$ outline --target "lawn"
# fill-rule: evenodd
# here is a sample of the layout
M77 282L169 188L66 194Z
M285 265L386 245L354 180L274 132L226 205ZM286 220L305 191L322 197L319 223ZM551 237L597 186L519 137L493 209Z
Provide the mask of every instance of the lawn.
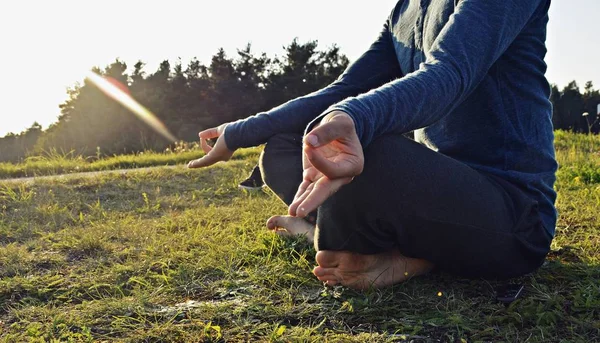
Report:
M508 307L495 301L495 289L504 282L462 279L440 272L417 278L391 288L360 293L342 287L326 288L310 274L315 262L313 248L302 239L282 239L265 230L264 224L269 215L285 213L286 208L268 192L241 192L236 186L252 168L257 158L257 149L243 152L237 160L194 172L181 167L134 171L126 174L109 172L95 176L37 180L33 182L0 182L0 341L61 342L65 341L190 342L302 341L317 342L438 342L517 341L540 342L600 342L600 154L600 139L557 131L557 155L561 164L557 185L560 216L551 254L540 271L512 281L525 284L525 295Z
M131 169L160 166L171 166L184 164L191 160L199 158L204 154L197 144L181 144L182 149L175 151L156 152L152 151L141 152L136 154L131 154L102 157L96 156L86 157L70 153L63 153L51 152L41 156L32 156L19 163L12 163L0 162L0 179L20 178L90 172L125 169ZM234 155L234 159L244 159L259 154L259 149L246 149Z

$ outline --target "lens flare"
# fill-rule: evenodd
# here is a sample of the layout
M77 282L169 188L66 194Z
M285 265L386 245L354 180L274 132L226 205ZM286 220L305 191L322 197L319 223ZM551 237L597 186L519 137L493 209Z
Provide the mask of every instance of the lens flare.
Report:
M162 136L169 140L171 142L176 142L177 138L172 134L169 131L165 125L150 111L140 104L128 94L111 82L94 72L90 71L87 75L87 79L95 85L107 95L129 110L153 129Z

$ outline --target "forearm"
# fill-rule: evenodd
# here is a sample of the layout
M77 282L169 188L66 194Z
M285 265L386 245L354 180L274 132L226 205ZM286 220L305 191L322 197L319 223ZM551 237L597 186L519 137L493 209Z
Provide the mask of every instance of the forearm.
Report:
M229 124L225 132L225 136L229 149L233 150L244 147L256 146L264 143L271 137L280 133L301 133L309 122L320 114L333 104L337 103L347 97L359 94L360 90L353 86L345 84L340 80L327 87L318 91L290 101L267 112L260 113L242 120Z

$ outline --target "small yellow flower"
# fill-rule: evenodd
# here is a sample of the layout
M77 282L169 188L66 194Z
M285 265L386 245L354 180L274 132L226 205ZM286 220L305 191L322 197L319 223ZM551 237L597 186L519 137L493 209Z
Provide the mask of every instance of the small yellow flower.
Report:
M440 292L437 293L437 296L440 297L444 294L440 291Z

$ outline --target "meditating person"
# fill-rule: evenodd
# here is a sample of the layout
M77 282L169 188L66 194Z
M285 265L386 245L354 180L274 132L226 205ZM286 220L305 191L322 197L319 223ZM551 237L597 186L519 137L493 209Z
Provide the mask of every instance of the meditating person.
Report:
M556 219L554 182L557 165L554 154L549 85L545 77L546 29L550 0L404 0L397 3L374 44L333 83L324 89L288 102L267 112L201 132L200 138L207 155L188 164L190 168L205 167L230 158L236 149L267 143L259 161L265 183L289 206L289 215L270 217L266 227L284 235L305 235L315 243L317 267L312 272L327 285L343 285L359 289L388 286L428 272L434 267L460 276L479 278L511 278L534 271L543 263L554 235ZM405 138L402 134L414 130L415 141ZM205 139L218 138L214 147L208 147ZM316 215L316 224L304 219Z

